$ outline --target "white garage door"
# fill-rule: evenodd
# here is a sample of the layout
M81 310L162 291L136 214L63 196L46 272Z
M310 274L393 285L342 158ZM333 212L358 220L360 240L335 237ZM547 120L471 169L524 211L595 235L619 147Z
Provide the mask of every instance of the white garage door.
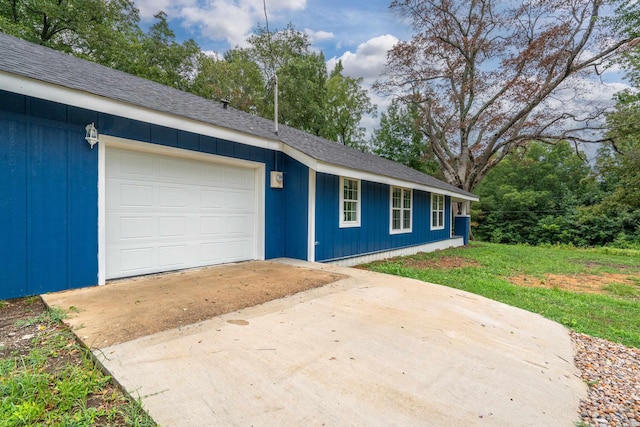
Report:
M236 166L106 147L106 279L116 278L252 259L256 258L255 170Z

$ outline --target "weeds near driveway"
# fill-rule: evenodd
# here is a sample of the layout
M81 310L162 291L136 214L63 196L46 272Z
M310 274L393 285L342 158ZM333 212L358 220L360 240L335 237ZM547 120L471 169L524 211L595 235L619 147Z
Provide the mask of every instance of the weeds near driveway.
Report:
M464 290L539 314L561 323L578 332L602 338L629 346L640 347L640 251L602 248L590 249L580 249L569 247L538 247L481 243L474 243L469 246L372 263L360 267L375 271L413 278Z
M156 426L138 403L126 397L94 363L88 350L76 341L71 331L60 323L67 313L59 309L47 310L38 296L19 300L3 301L0 307L0 403L0 426L39 426L44 425L69 426Z

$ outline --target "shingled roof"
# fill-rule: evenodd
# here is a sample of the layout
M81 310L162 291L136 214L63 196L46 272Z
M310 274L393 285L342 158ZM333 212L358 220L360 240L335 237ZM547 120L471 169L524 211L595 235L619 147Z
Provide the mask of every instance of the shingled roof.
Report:
M0 71L79 91L142 108L172 115L274 141L278 141L320 162L422 185L459 195L466 199L477 200L477 196L398 163L333 142L281 124L276 135L272 121L231 108L222 108L218 103L141 78L32 43L0 33ZM0 86L4 90L10 91L13 89Z

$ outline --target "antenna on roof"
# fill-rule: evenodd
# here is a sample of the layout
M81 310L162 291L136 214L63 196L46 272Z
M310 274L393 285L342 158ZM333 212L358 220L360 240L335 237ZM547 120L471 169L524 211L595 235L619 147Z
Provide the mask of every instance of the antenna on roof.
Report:
M270 52L272 56L272 66L274 74L272 80L273 78L274 90L274 129L276 136L279 130L278 127L278 81L277 72L275 69L275 62L273 56L273 49L271 43L271 35L269 29L268 15L267 12L266 0L263 0L264 13L265 17L267 35L267 39L269 47Z

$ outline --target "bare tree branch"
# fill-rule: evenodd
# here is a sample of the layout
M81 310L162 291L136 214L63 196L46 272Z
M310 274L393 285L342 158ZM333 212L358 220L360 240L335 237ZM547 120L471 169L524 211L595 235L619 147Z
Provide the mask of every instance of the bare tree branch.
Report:
M503 0L393 0L391 9L411 20L415 34L410 41L397 44L389 53L385 79L377 83L376 88L381 92L406 93L405 101L418 104L422 117L419 122L426 141L441 164L444 175L451 184L470 191L510 152L533 141L555 142L566 139L574 143L599 142L608 139L593 133L602 130L600 123L604 110L594 107L587 113L562 110L569 103L559 95L569 87L573 77L604 66L623 51L639 41L625 37L618 37L612 30L605 28L600 15L606 0L522 0L518 2Z

